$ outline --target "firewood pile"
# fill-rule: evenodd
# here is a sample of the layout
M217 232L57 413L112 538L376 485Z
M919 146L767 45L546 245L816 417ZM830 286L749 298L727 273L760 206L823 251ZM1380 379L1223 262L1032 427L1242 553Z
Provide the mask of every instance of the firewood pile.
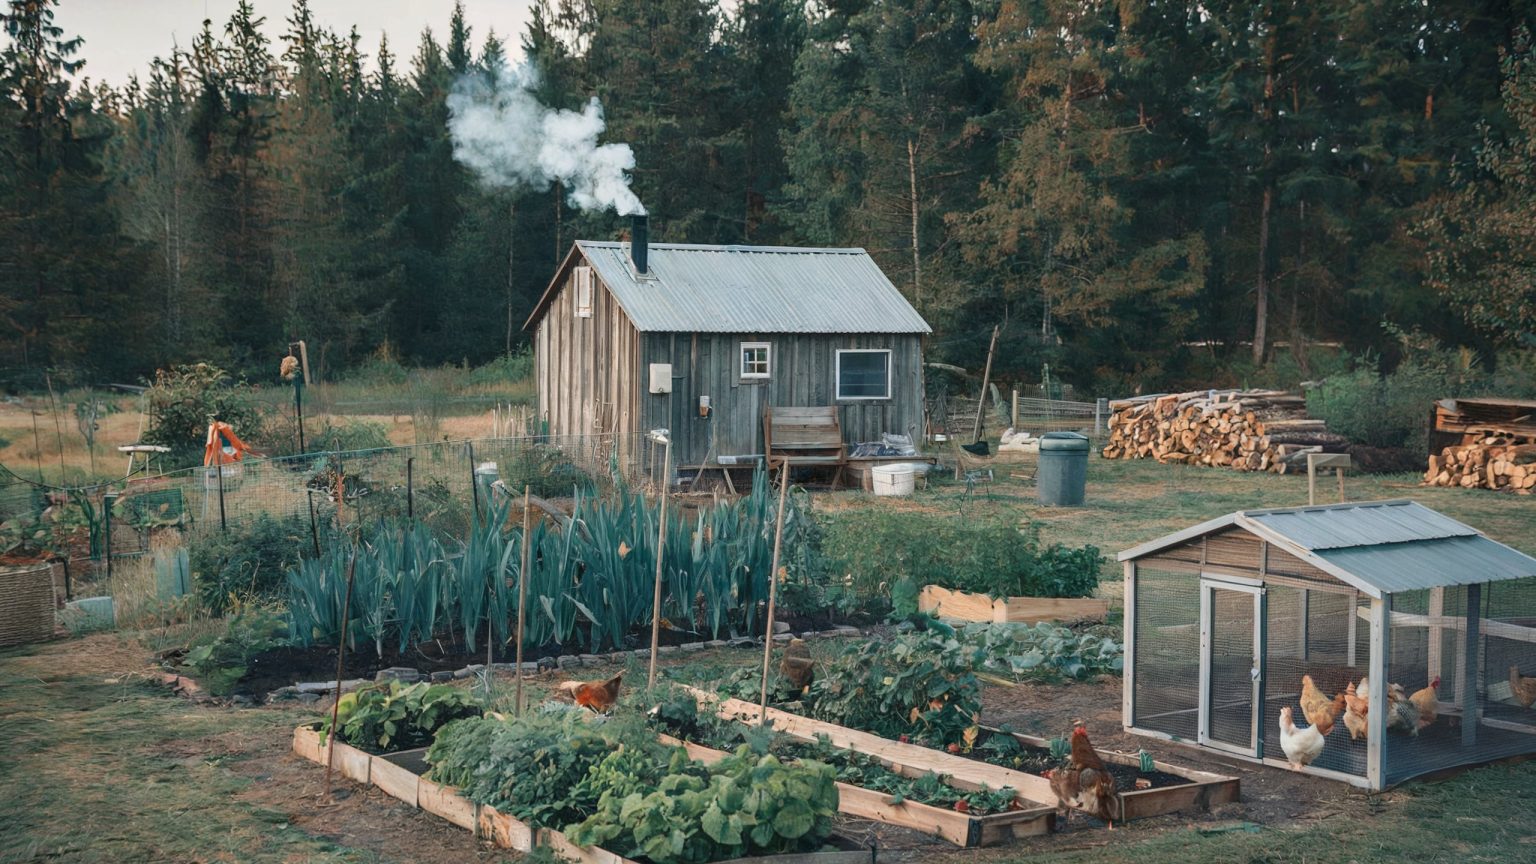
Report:
M1524 495L1536 494L1536 412L1536 404L1528 401L1489 399L1445 399L1436 403L1432 417L1432 441L1449 444L1429 457L1424 483L1436 486L1505 490Z
M1427 485L1470 488L1502 489L1525 495L1536 493L1536 444L1527 439L1522 442L1519 436L1505 435L1487 435L1471 443L1444 448L1438 456L1430 455L1424 480Z
M1110 402L1109 439L1102 451L1104 458L1125 459L1153 458L1160 462L1229 467L1238 470L1283 473L1305 469L1307 452L1343 452L1349 441L1328 431L1324 422L1307 416L1304 396L1283 391L1267 390L1228 390L1165 394Z

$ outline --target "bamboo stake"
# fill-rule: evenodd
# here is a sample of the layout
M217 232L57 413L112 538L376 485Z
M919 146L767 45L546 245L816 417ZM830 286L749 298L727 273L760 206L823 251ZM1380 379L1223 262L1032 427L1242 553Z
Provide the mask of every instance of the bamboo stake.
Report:
M776 590L781 552L783 524L786 506L789 472L789 464L786 459L782 466L780 498L776 518L774 549L769 577L770 583L767 610L767 620L760 697L760 723L766 721L768 678L774 639L774 621L776 601Z
M657 661L661 612L664 543L667 520L667 501L670 484L670 453L671 441L669 436L664 446L661 505L656 553L656 566L653 599L653 616L648 677L648 689L655 687L657 672Z
M973 435L973 441L980 441L983 425L983 414L990 382L990 372L992 365L994 353L1001 325L995 325L991 335L984 371Z
M344 671L344 659L352 589L357 555L355 549L348 566L346 587L338 649L337 675L330 730L327 739L327 752L325 786L325 793L328 798L331 794L331 781L334 758L334 744L338 731L337 726L342 678Z
M523 685L524 681L523 652L527 576L530 565L531 499L531 486L525 485L525 494L523 512L522 554L519 581L518 608L516 626L516 675L515 714L520 715L523 705Z

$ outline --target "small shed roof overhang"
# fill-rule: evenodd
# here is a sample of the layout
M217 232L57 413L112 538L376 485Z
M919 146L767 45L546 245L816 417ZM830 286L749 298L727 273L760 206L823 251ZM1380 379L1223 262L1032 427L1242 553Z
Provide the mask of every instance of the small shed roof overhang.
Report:
M1241 528L1373 597L1424 589L1536 577L1536 560L1428 507L1407 499L1317 506L1241 511L1213 519L1121 552L1119 561L1132 561L1231 527Z

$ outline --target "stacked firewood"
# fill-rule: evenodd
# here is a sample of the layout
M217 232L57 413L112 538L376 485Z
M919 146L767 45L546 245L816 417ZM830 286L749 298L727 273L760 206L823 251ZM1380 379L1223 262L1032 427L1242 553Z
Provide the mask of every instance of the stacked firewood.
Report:
M1438 456L1430 455L1424 481L1427 485L1509 490L1522 495L1536 494L1536 445L1528 437L1505 434L1488 434L1461 445L1444 448Z
M1298 466L1305 471L1305 453L1341 449L1348 441L1328 432L1323 421L1306 417L1305 396L1273 390L1183 392L1110 402L1109 438L1101 454L1106 458L1127 459L1151 458L1162 462L1232 467L1237 470L1285 472Z

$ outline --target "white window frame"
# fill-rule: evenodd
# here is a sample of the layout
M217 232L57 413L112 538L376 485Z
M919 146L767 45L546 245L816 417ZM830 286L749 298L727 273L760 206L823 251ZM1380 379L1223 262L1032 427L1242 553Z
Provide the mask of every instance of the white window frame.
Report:
M574 316L580 318L592 318L595 292L593 268L589 266L576 266L573 273L573 296Z
M838 349L836 353L834 373L834 388L837 401L887 401L892 398L893 386L893 366L892 349ZM841 368L843 354L873 354L880 353L886 355L886 366L887 372L885 394L881 396L845 396L842 391Z
M739 343L738 356L738 369L739 377L744 380L764 380L771 378L772 366L772 348L771 343L762 341L743 341ZM764 359L765 371L759 372L749 372L747 364L746 351L761 348L764 352Z

